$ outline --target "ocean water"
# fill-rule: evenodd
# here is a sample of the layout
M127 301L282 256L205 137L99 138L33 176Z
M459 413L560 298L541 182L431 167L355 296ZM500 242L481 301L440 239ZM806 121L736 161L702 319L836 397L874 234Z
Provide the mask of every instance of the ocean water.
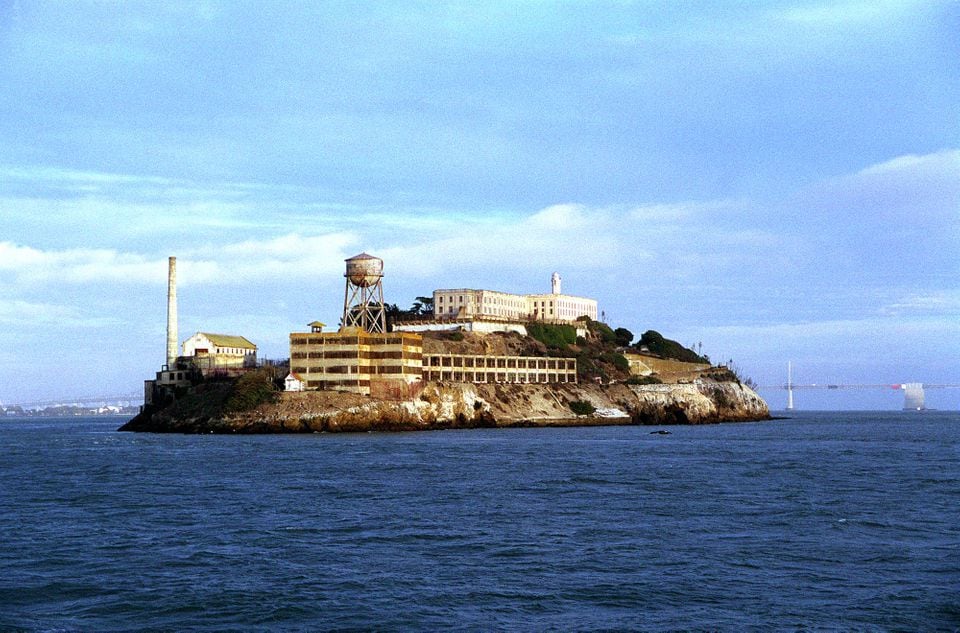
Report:
M649 427L469 430L395 434L326 434L275 436L195 436L116 433L119 418L7 419L0 423L0 630L93 631L164 630L491 630L960 631L960 413L811 413L770 422L670 428L671 435L652 435Z

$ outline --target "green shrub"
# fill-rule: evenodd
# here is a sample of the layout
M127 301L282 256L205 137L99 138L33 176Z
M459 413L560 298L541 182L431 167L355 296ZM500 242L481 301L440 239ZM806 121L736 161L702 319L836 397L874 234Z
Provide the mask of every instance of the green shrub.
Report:
M645 347L652 353L665 358L679 360L684 362L697 363L709 363L706 359L700 356L693 351L672 340L664 338L659 332L649 330L643 333L636 346L638 349Z
M641 376L633 375L626 382L626 384L633 385L639 385L662 384L662 380L658 377L654 375Z
M264 403L275 401L278 392L275 390L272 372L264 368L246 373L238 379L234 385L233 390L225 405L225 412L234 413L250 410Z
M573 401L569 403L570 409L577 415L589 415L594 413L596 409L592 404L586 401L581 401Z
M529 336L539 341L548 347L555 348L560 348L575 344L577 339L575 326L567 325L556 325L541 323L529 323L526 327Z
M612 352L606 352L601 355L600 360L613 366L623 371L629 371L629 362L627 358L620 353Z
M590 328L600 339L604 343L616 343L617 337L615 333L607 324L597 321L590 322Z

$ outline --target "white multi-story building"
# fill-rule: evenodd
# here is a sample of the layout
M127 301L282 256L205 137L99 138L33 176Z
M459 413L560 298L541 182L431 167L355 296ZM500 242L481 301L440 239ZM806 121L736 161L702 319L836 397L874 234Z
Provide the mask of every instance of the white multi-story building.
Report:
M572 322L582 316L597 320L597 302L593 299L562 294L559 274L553 273L551 286L553 292L546 294L518 295L496 291L479 289L438 289L433 292L435 320L479 319L490 319L508 321L547 321Z

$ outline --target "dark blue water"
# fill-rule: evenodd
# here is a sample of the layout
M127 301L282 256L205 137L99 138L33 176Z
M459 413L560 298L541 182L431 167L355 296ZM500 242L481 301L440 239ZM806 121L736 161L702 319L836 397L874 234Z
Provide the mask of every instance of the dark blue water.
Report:
M0 630L317 630L338 629L419 630L956 630L960 629L960 413L922 413L808 413L777 422L671 428L672 435L653 435L644 427L479 430L397 434L258 436L188 436L115 433L116 418L0 420Z

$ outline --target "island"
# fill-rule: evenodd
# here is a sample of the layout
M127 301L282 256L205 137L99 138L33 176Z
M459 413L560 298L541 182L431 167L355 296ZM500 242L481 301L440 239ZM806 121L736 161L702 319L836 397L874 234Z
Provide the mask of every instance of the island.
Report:
M119 430L188 433L270 433L400 431L529 426L706 424L770 419L768 406L731 364L712 364L709 359L649 329L638 340L625 328L614 329L597 318L595 300L561 294L559 274L553 273L551 294L515 295L494 291L463 289L434 290L433 297L419 297L412 310L402 311L382 301L382 261L364 253L347 260L344 313L337 331L325 332L323 322L312 321L307 332L291 332L289 362L257 363L256 346L242 336L198 332L184 342L182 355L177 352L175 326L175 263L171 257L168 321L168 363L146 384L144 409Z

